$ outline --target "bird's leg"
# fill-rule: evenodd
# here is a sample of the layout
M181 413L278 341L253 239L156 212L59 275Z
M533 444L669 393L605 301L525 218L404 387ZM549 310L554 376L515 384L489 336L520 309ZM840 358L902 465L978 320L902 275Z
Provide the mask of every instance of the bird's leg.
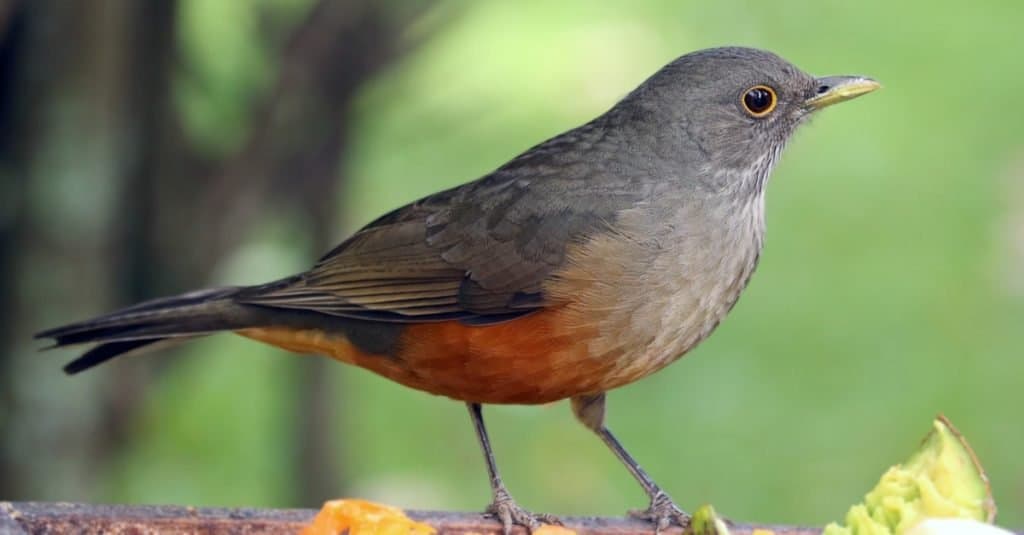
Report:
M656 533L660 533L674 523L685 528L689 525L690 516L676 505L670 497L659 487L624 448L604 424L605 404L605 395L602 393L598 395L574 397L571 401L573 411L578 420L598 435L626 467L632 475L643 488L650 500L650 505L646 510L629 512L631 516L650 521L655 524Z
M486 512L494 516L502 523L504 535L509 535L513 524L518 524L524 526L531 532L540 527L540 523L557 524L562 524L556 517L545 514L534 514L524 509L516 503L506 488L498 471L482 416L482 406L478 403L466 403L486 461L493 498L492 503L487 507Z

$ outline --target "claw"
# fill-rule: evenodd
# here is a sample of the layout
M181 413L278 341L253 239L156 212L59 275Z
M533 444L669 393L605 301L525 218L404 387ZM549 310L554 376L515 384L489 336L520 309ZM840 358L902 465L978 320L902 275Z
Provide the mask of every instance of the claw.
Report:
M493 516L502 523L504 535L510 535L513 525L520 525L524 527L531 533L535 532L543 524L562 525L561 521L555 516L548 514L535 514L519 506L507 492L499 492L492 503L486 509L485 513Z
M691 516L676 505L668 495L662 492L658 492L652 499L649 507L645 510L636 510L628 512L631 517L650 522L655 525L655 534L659 535L673 525L681 527L685 530L689 527Z

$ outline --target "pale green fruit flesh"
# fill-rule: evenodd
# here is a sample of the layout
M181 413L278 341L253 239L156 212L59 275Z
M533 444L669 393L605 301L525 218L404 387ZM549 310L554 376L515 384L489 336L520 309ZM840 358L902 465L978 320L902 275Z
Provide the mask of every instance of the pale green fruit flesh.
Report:
M957 518L972 519L990 523L995 519L996 510L988 480L975 455L967 443L946 418L940 415L933 423L933 428L920 447L904 464L891 467L882 477L877 486L866 495L863 503L853 506L846 515L846 526L831 523L824 529L824 535L900 535L926 518Z

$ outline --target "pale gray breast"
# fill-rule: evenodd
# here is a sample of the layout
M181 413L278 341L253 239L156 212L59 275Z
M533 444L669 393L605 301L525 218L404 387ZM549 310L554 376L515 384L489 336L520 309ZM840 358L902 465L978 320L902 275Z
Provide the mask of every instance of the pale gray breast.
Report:
M675 360L709 335L734 305L754 270L763 244L764 206L763 194L740 200L718 202L712 199L666 210L662 207L638 206L621 214L615 225L616 230L594 239L574 255L573 266L563 274L573 283L559 286L560 293L573 292L568 297L572 307L577 307L576 322L597 334L589 339L590 357L616 360L614 367L623 384L655 372Z

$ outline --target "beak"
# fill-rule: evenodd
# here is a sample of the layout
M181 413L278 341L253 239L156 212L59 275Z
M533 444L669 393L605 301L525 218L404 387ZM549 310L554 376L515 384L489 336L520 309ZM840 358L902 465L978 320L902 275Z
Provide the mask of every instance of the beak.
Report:
M860 76L830 76L817 79L817 89L816 94L805 101L805 106L812 111L855 98L880 88L881 84L872 79Z

